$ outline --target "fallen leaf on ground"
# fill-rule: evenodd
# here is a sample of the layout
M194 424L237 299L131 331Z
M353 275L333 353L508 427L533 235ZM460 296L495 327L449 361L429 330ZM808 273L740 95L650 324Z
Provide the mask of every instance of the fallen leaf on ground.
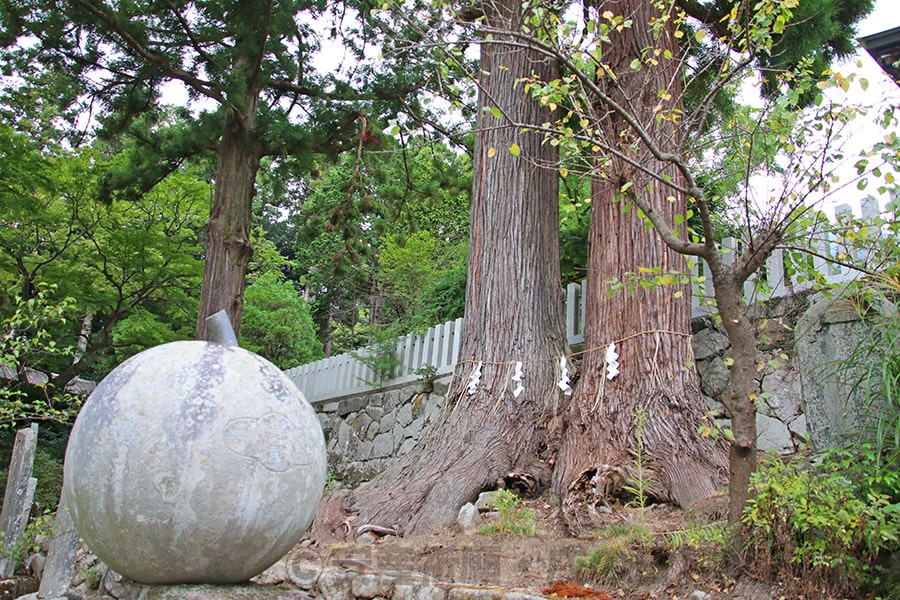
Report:
M550 587L543 589L544 596L554 597L573 598L583 598L587 600L614 600L610 594L604 591L585 587L573 581L556 580Z

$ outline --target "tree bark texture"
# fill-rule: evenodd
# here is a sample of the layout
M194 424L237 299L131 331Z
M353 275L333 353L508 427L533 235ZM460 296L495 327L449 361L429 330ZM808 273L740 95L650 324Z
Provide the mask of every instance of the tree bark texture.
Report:
M641 194L672 221L675 214L685 215L686 199L647 172L678 180L678 172L645 151L625 122L598 105L603 136L615 142L618 150L645 168L641 171L621 158L598 156L598 174L593 178L585 322L585 354L553 480L554 492L561 497L564 520L573 532L583 532L601 524L599 507L617 497L626 498L632 495L627 488L644 487L648 499L686 506L714 492L725 483L725 451L723 443L700 437L698 430L708 412L692 368L690 287L686 284L635 285L633 291L619 290L610 295L613 280L628 285L644 269L688 273L685 258L669 249L634 211L624 212L630 194ZM622 0L597 3L598 12L609 10L635 22L632 28L614 35L603 56L618 77L615 83L609 76L600 81L615 100L628 108L661 148L675 151L680 142L678 125L658 117L654 108L661 103L660 89L672 94L666 109L679 109L681 92L676 61L662 61L635 72L629 65L649 48L669 49L677 56L677 43L665 27L655 40L648 25L659 14L652 3L641 0ZM619 375L607 379L606 351L613 341L617 347Z
M482 44L479 110L475 149L468 278L466 299L467 329L441 421L430 428L418 445L365 488L333 494L324 500L314 527L317 537L339 536L370 524L402 529L406 535L428 533L433 527L454 523L459 507L509 475L533 493L548 486L565 397L556 385L560 378L559 361L567 352L562 313L558 239L558 182L556 172L546 166L556 164L557 151L536 134L509 123L541 123L550 119L549 112L524 94L519 79L537 73L544 79L556 78L556 66L534 51L502 44L503 35L496 33ZM486 26L506 30L521 27L521 2L515 0L485 3ZM523 392L514 395L516 364L521 361ZM489 108L498 108L504 117L493 117ZM477 373L481 373L479 385L469 387ZM344 517L353 512L357 515L348 522Z
M244 279L247 264L253 252L249 236L252 215L252 198L262 150L253 130L256 119L258 91L247 91L239 105L242 110L227 115L217 151L217 173L214 196L207 225L206 257L200 299L196 338L203 340L209 339L205 318L223 309L227 311L236 335L238 335L242 316Z
M716 284L715 297L723 325L730 342L733 362L729 372L729 390L725 404L732 418L732 430L734 437L729 454L729 491L728 522L731 526L738 523L749 498L750 478L756 467L757 461L756 439L757 435L755 393L757 389L755 370L757 351L754 325L748 314L742 291L744 279L735 277L730 267L721 264L719 272L714 272ZM738 527L735 531L734 546L738 552L742 549L742 533Z

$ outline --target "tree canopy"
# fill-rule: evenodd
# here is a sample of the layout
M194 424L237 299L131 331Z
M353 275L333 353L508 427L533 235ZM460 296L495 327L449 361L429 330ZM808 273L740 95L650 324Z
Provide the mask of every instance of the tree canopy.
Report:
M335 153L364 144L382 124L402 110L407 114L427 114L412 92L434 79L425 71L406 67L429 52L428 48L398 44L382 34L389 24L372 21L367 3L273 2L108 3L73 0L60 4L43 0L5 0L1 5L5 64L19 66L33 80L61 73L80 93L61 96L66 111L74 102L90 109L103 137L126 133L138 142L117 169L108 172L101 188L103 197L133 198L152 187L189 158L209 153L215 156L216 167L210 169L215 191L207 226L204 280L201 290L197 335L205 338L205 317L226 307L237 332L241 321L244 272L252 251L249 234L256 176L264 156L282 157L308 167L316 153ZM173 123L161 119L165 85L181 86L198 105L192 115L183 107ZM339 42L348 62L339 68L316 69L317 53L329 38ZM378 60L370 58L377 48L382 53Z

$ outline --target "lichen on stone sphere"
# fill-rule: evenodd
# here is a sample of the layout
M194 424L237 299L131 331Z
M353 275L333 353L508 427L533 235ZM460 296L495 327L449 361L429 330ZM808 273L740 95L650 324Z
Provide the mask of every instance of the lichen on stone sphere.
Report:
M122 363L101 382L81 410L72 431L66 453L63 488L78 532L92 551L119 574L141 583L230 583L244 581L268 568L296 544L312 521L325 485L326 455L323 433L313 410L290 380L275 365L237 346L185 340L151 348Z

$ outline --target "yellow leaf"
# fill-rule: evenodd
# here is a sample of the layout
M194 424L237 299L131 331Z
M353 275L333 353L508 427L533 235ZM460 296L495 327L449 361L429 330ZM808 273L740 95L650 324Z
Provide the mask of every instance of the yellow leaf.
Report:
M521 151L521 150L518 144L514 143L509 147L509 151L512 155L517 156L519 156Z
M560 174L564 177L568 176L569 171L565 168L561 168L563 169L560 169Z
M493 147L492 147L488 149L487 155L490 159L491 158L496 154L496 149Z
M696 32L695 37L696 41L699 42L706 38L707 33L706 30L701 28Z
M679 290L680 291L676 291L673 295L674 298L681 298L683 295L683 291Z

